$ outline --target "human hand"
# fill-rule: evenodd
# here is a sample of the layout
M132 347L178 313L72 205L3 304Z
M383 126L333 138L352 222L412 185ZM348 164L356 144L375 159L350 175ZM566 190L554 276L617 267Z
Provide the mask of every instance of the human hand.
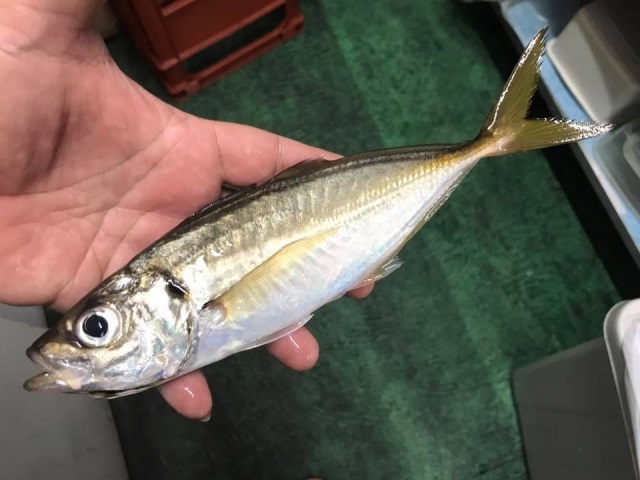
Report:
M327 152L248 126L203 120L187 114L157 99L123 74L112 61L100 36L86 26L100 2L81 0L0 0L0 229L0 302L15 304L46 304L63 311L69 308L89 290L194 211L219 197L223 181L236 186L262 182L288 166L309 157L338 158ZM201 372L195 372L158 387L163 397L180 413L191 418L207 418L211 410L211 393ZM296 371L311 368L318 358L318 345L307 329L302 329L265 347L279 360ZM371 291L371 285L350 293L361 298Z

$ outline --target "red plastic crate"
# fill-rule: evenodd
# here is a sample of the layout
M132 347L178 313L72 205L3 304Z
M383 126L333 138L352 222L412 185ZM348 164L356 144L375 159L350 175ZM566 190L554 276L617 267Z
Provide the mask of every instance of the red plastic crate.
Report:
M182 97L196 92L249 62L299 33L303 29L304 18L297 0L236 0L232 1L210 0L110 0L113 10L139 50L157 73L168 92L175 97ZM252 37L245 43L241 42L242 37Z

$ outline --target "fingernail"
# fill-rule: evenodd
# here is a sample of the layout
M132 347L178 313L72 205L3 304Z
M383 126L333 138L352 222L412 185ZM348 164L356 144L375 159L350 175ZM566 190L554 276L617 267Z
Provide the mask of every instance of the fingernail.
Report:
M210 421L211 417L211 414L208 414L208 415L199 419L197 419L198 421L203 422L205 423Z

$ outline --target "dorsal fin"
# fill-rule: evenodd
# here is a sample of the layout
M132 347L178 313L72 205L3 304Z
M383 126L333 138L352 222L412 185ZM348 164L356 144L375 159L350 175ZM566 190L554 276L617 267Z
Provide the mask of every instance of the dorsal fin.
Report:
M185 219L172 230L175 230L181 228L196 219L208 213L216 210L236 199L241 196L256 188L256 184L245 187L234 187L235 189L229 194L203 207ZM225 188L227 187L225 183Z
M311 158L302 161L284 170L272 178L269 182L273 182L311 174L321 170L329 164L333 163L334 161L323 158Z
M221 186L223 191L227 191L231 193L234 193L245 189L248 187L235 185L225 182L223 182Z
M258 185L254 184L246 187L240 187L232 185L223 182L222 189L232 192L227 195L212 203L203 207L185 219L172 230L176 230L183 227L198 218L220 208L230 202L238 198L255 189ZM323 158L311 158L302 161L284 170L266 182L267 183L292 178L299 176L306 175L322 170L328 164L334 162Z

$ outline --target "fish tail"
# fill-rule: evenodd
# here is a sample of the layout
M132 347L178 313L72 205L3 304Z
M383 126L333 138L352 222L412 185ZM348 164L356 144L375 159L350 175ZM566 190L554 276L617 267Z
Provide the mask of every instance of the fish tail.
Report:
M487 118L476 140L483 142L486 156L496 156L568 143L600 135L613 129L613 124L594 122L580 122L567 119L548 118L542 119L527 119L526 116L540 76L540 61L544 50L547 28L538 33L526 48L506 83L500 96Z

